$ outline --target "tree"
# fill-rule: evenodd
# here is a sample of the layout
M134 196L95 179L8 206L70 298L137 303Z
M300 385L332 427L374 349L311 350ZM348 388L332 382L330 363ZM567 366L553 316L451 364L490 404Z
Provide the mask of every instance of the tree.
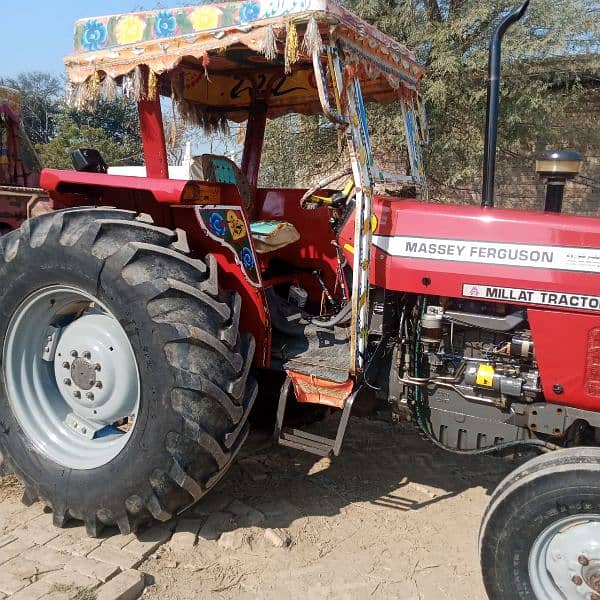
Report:
M347 0L344 4L360 16L416 52L418 58L428 69L423 89L429 116L431 143L425 152L426 168L433 196L442 195L450 188L479 189L483 152L488 46L492 31L499 18L515 5L518 0L501 0L491 3L480 0ZM498 178L501 183L509 177L512 169L531 163L541 148L556 145L576 147L584 151L598 144L597 128L580 119L570 117L590 90L583 85L581 64L588 73L598 73L599 61L593 50L586 52L589 44L600 37L599 3L588 0L556 0L551 3L533 1L525 18L510 30L503 43L503 73L498 163ZM369 107L371 134L378 159L397 152L403 141L402 117L398 106ZM332 153L332 144L315 143L314 136L304 134L303 140L294 139L296 159L310 165L322 161L321 156ZM293 139L293 133L289 126L277 134ZM282 155L272 151L273 160L282 160ZM323 127L318 120L312 120L313 128ZM269 134L281 125L269 124ZM271 168L267 163L263 170L266 174ZM267 140L267 153L273 142Z
M97 127L91 127L87 125L79 126L71 122L63 124L59 134L46 144L39 144L36 148L45 167L64 169L72 169L71 152L79 148L93 148L98 150L109 165L126 164L139 164L139 149L131 156L132 148L119 143L110 137L104 129Z
M11 87L20 91L22 96L22 118L25 129L33 144L47 143L56 133L57 120L61 110L61 100L64 94L64 82L62 78L42 72L21 73L14 78L0 78L0 85Z

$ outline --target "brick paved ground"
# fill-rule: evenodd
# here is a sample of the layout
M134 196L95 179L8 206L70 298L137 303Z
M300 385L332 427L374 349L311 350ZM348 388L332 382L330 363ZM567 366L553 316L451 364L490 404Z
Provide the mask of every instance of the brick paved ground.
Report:
M52 517L39 502L27 508L19 500L15 493L0 501L0 600L7 598L14 600L37 600L43 598L53 600L132 600L140 596L145 586L145 575L136 568L160 546L170 539L176 524L172 522L153 526L136 535L122 536L108 533L106 537L95 539L87 537L83 527L75 523L72 528L59 529L52 526Z

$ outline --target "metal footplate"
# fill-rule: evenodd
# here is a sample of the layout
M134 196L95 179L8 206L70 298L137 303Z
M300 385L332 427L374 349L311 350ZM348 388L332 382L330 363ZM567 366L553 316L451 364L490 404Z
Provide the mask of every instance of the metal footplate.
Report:
M328 438L312 434L299 429L294 429L282 426L292 381L288 376L282 387L279 399L275 436L280 445L294 448L321 456L339 455L351 412L353 403L358 390L354 391L347 399L343 408L335 439Z

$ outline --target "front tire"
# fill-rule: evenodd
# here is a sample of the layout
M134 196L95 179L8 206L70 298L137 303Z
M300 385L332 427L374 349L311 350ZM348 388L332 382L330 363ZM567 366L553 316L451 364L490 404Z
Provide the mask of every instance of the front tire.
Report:
M97 536L105 525L117 525L124 535L152 518L164 521L201 497L224 474L248 433L247 417L257 393L256 382L249 375L254 349L253 337L238 331L241 297L223 292L219 287L216 261L209 255L203 263L176 250L177 234L149 224L130 212L98 208L60 211L31 219L19 229L0 238L0 347L3 353L0 392L0 452L25 485L25 502L41 499L53 509L55 525L62 526L71 518L84 521L88 535ZM117 441L107 450L106 436ZM112 410L96 411L94 402ZM86 436L81 433L82 423L87 424ZM90 439L89 423L95 431Z
M558 451L532 459L507 476L496 488L482 522L480 537L481 566L485 587L490 599L553 600L557 598L588 598L600 593L600 448L582 447Z

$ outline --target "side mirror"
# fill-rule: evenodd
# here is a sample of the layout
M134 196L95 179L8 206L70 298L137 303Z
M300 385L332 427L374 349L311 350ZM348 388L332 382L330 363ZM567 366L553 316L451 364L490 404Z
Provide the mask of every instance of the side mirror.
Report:
M71 153L71 157L73 165L76 171L81 172L90 172L107 174L108 170L108 166L98 151L94 149L77 149Z

